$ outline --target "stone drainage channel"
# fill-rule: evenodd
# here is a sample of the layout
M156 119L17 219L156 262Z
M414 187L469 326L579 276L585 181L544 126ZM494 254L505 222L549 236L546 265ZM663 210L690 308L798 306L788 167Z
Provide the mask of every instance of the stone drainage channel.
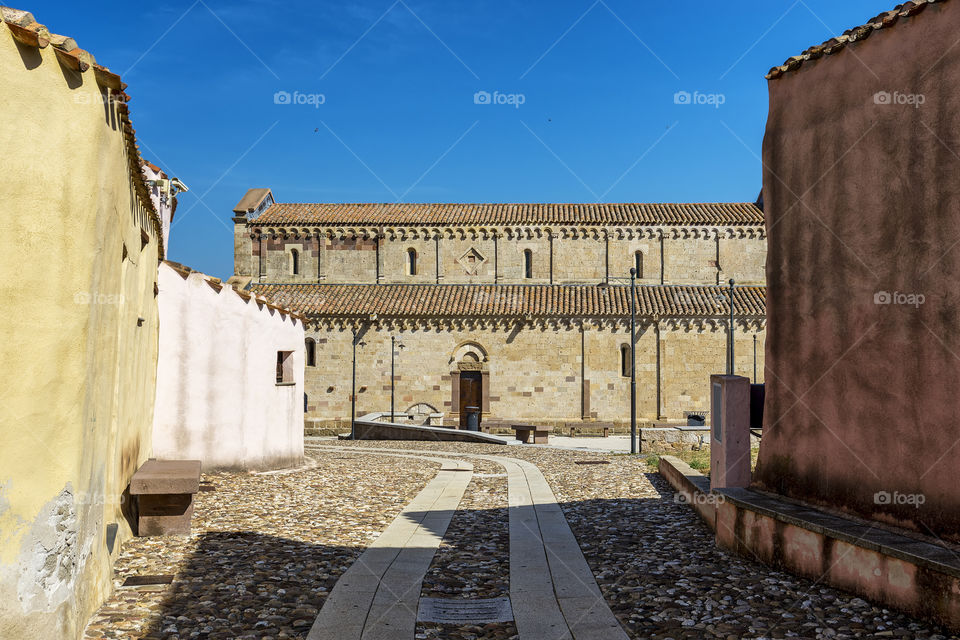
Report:
M624 640L628 638L608 606L553 493L539 469L530 462L505 457L447 452L428 455L416 450L382 449L352 453L425 459L441 463L441 469L433 479L338 580L310 630L308 640L414 640L418 621L454 624L513 623L520 640ZM473 464L439 455L496 463L506 471L508 489L509 539L509 599L420 598L424 580L473 475ZM310 445L309 450L343 453L342 447Z

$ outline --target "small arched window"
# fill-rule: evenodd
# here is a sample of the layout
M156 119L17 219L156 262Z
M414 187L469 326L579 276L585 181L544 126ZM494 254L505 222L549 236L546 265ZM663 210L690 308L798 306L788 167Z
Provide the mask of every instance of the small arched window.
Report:
M290 253L291 257L291 266L293 275L299 275L300 271L299 257L299 253L296 249L292 249Z
M524 278L529 279L533 278L533 259L532 252L529 248L523 251L524 259Z
M621 377L631 377L631 359L630 361L631 354L630 345L624 344L620 347L621 363Z
M311 338L307 338L305 342L305 356L307 366L316 366L316 345L315 341Z
M634 258L634 266L636 273L636 278L643 278L643 259L644 257L642 251L636 251Z
M407 251L407 275L413 276L417 275L417 253L415 249L409 248Z

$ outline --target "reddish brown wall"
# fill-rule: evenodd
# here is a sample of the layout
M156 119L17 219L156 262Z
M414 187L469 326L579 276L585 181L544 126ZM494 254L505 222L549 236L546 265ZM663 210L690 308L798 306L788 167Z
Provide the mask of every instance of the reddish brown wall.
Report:
M767 489L960 540L960 308L960 54L960 1L938 3L829 57L822 58L770 82L770 113L764 145L764 186L769 242L767 269L768 339L766 345L766 426L755 483ZM921 307L874 304L880 291L923 294L925 302ZM881 91L924 95L923 106L875 104L874 95ZM875 493L923 494L924 505L876 505Z

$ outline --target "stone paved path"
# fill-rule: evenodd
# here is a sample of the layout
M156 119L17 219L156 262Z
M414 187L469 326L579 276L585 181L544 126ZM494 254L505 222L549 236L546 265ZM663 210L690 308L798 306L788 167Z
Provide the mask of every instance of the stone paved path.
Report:
M454 513L472 476L472 465L460 461L419 455L402 457L417 457L441 462L443 466L436 476L364 552L338 581L324 604L309 633L308 640L394 640L402 638L413 639L422 582Z
M536 464L506 457L437 451L442 455L484 459L495 462L506 469L508 478L510 549L510 596L520 640L627 640L627 636L608 606L551 489ZM413 627L392 621L387 635L382 624L377 629L356 623L365 614L364 605L371 590L384 583L366 565L365 556L376 548L415 554L420 561L416 568L403 574L403 581L391 585L390 591L397 589L416 594L433 554L423 562L427 549L396 548L403 536L388 535L395 525L402 529L405 525L403 513L354 566L361 565L352 577L353 567L341 578L321 612L309 636L311 640L342 638L413 640ZM368 605L369 619L378 622L380 614L399 614L409 623L408 600L382 610ZM425 457L419 451L404 449L378 449L370 454ZM336 447L315 446L321 450L343 450ZM422 509L423 500L415 507L411 503L410 509ZM405 618L397 607L408 610ZM441 472L425 493L441 478ZM452 514L446 515L445 530ZM437 538L433 553L441 542Z

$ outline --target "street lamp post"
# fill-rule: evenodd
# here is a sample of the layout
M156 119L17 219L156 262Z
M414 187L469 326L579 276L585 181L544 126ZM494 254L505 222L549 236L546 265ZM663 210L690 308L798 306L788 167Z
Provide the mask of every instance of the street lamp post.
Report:
M351 439L355 441L356 395L356 351L358 344L362 346L366 343L358 342L358 332L356 326L351 329L352 333L352 375L351 410Z
M395 397L395 354L397 348L402 349L406 347L402 342L397 343L395 336L391 336L391 400L390 407L391 423L395 422L395 414L394 416L395 405L394 401Z
M734 297L735 293L734 287L735 283L734 279L729 279L729 296L728 296L730 312L729 325L729 344L727 370L727 375L734 375L734 307L735 301Z
M636 394L635 339L636 315L636 300L635 296L636 290L636 280L637 272L635 268L631 268L630 273L631 285L630 289L631 305L630 340L630 373L631 377L630 390L631 396L630 400L631 418L631 454L637 454Z

